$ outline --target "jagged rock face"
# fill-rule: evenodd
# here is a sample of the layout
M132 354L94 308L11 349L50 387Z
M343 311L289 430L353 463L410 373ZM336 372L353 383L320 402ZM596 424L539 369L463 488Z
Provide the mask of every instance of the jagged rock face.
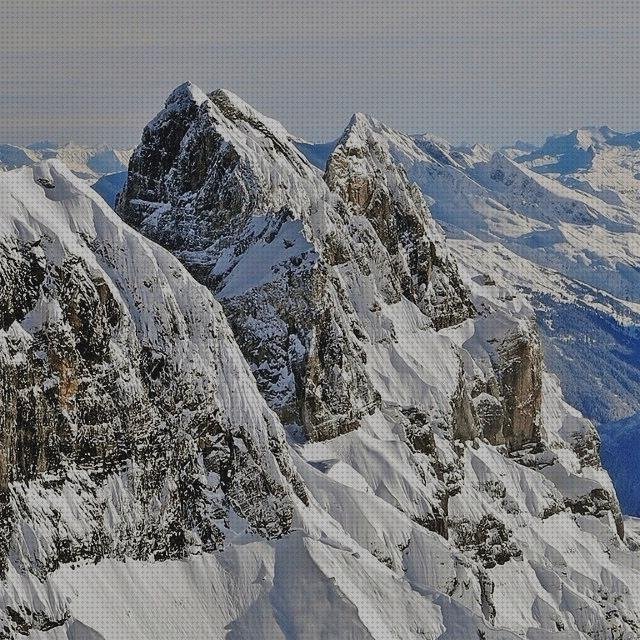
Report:
M190 84L181 86L170 96L163 111L146 127L141 144L132 155L129 177L117 210L123 218L177 254L196 277L214 291L224 305L242 350L251 364L262 393L285 422L303 424L308 434L315 438L330 437L353 427L361 413L377 401L363 367L361 351L344 322L343 297L310 238L320 230L310 228L309 211L317 209L319 223L331 230L331 216L338 216L327 190L287 139L278 124L266 121L233 95L217 91L210 99Z
M471 315L473 308L454 261L449 255L443 237L428 214L424 200L415 186L410 184L403 169L396 159L411 151L413 142L367 116L356 114L329 159L325 177L330 186L342 195L354 215L366 215L391 257L402 293L432 318L437 329L459 323ZM473 393L477 398L470 407L466 385L462 380L454 404L456 438L471 439L480 431L493 444L506 444L515 450L538 439L542 378L542 353L536 330L532 320L523 324L513 323L490 338L499 348L491 349L490 366L485 382L476 385Z
M230 512L247 519L247 527L266 536L281 536L292 523L294 492L306 500L304 489L292 467L280 425L260 397L218 305L208 291L195 283L175 259L131 230L60 163L52 162L0 175L0 203L4 214L0 227L0 307L4 312L0 337L0 476L2 572L29 572L43 579L61 564L84 558L122 557L166 559L221 547ZM44 178L54 186L47 190L41 185Z
M460 278L455 260L450 256L442 235L429 215L424 201L417 188L408 181L401 163L406 163L426 184L428 175L436 175L441 168L431 157L449 167L474 167L480 160L447 148L445 143L431 141L424 136L414 139L393 130L367 116L356 114L327 162L326 179L346 200L352 213L368 216L394 261L394 268L401 282L413 284L401 287L403 294L433 318L436 329L459 323L474 314L474 304ZM542 352L532 312L510 310L506 314L493 302L480 297L477 304L479 311L470 345L463 345L481 365L484 373L478 378L470 366L466 380L461 379L454 404L456 437L469 440L479 433L495 444L506 444L514 450L539 439L542 374ZM490 277L485 282L487 288L495 284ZM505 298L513 298L513 294L504 292Z
M330 188L344 199L353 215L364 215L370 222L388 253L402 294L417 305L432 321L435 328L439 329L459 323L472 314L472 308L466 290L459 277L455 264L450 258L441 233L437 228L417 187L409 182L403 168L392 159L386 142L384 125L363 114L355 114L328 160L325 178Z
M498 338L490 337L483 347L496 346L486 350L491 366L486 375L476 379L472 391L474 409L481 425L482 434L494 445L506 444L510 450L517 450L528 444L539 442L541 438L540 417L542 398L543 359L541 346L534 320L525 318L521 322L513 324L506 333ZM470 350L477 352L477 345L469 345Z
M209 99L188 87L182 87L170 96L163 111L144 130L143 137L130 162L129 171L136 179L128 179L119 200L128 206L120 208L123 217L134 226L145 224L145 228L154 225L154 234L161 243L167 244L171 242L174 249L194 251L205 249L226 234L230 222L244 222L251 213L251 205L260 195L260 188L252 181L251 170L225 138L216 129L215 116L205 112ZM166 203L177 209L171 217L164 215L159 203Z
M498 369L502 396L505 400L505 419L502 430L504 441L513 449L519 449L525 444L540 440L539 425L542 396L542 352L536 329L533 325L530 330L503 341L499 348L500 363Z
M22 245L14 241L11 247L4 246L2 259L0 276L3 284L3 303L0 313L2 329L6 331L15 320L21 321L29 310L34 306L36 300L34 296L44 278L44 271L41 253L36 245Z
M353 429L380 404L382 394L373 379L371 356L373 345L396 341L393 322L378 315L383 306L419 302L424 325L446 326L467 316L471 310L464 290L437 231L415 189L408 185L399 167L390 167L401 195L392 196L394 246L372 216L348 208L298 152L281 126L258 113L229 92L219 91L207 96L189 84L175 90L161 113L146 127L142 143L132 156L128 182L118 205L118 213L142 232L172 250L201 282L210 287L221 301L264 395L285 422L301 424L310 439L330 438ZM337 181L338 159L329 174ZM387 215L384 209L376 214L379 221ZM447 366L459 369L459 362Z

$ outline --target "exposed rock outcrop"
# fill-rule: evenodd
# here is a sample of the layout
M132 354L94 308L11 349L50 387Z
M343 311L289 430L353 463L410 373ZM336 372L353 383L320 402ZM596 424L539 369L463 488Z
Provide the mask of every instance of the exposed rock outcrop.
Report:
M392 159L385 137L387 130L384 125L364 114L355 114L328 160L325 178L331 190L339 194L347 204L351 214L364 216L368 219L387 252L397 281L399 292L418 306L438 329L456 324L472 315L472 306L455 264L448 253L442 234L431 217L424 200L417 186L409 182L403 168Z
M351 136L362 133L356 126L330 159L327 178L334 194L291 142L283 127L258 113L230 92L218 91L207 97L191 85L182 85L171 95L163 111L146 127L143 140L132 156L129 178L118 205L120 216L175 253L199 280L211 288L223 304L239 342L265 397L286 423L301 425L309 439L326 439L351 430L380 405L382 393L373 379L372 345L396 341L394 323L375 316L384 306L414 303L421 309L424 326L444 327L468 317L472 308L444 243L416 189L407 182L401 168L386 157L388 176L375 166L366 178L382 199L377 209L371 202L367 212L339 196L348 195L336 186L351 170L351 159L341 155ZM365 138L359 157L373 158L375 153Z
M485 381L476 380L473 403L482 426L482 433L491 443L497 445L506 444L510 450L518 450L524 446L541 440L540 414L542 399L542 386L543 368L542 351L534 320L525 321L500 338L492 338L485 344L496 349L489 349L492 371Z
M306 493L293 468L279 423L259 395L218 304L207 290L195 283L174 258L127 227L60 163L53 161L0 176L0 200L4 216L0 228L0 306L5 314L0 334L0 507L1 575L32 574L43 580L61 564L107 557L163 560L221 547L230 513L246 518L248 528L267 536L280 536L291 528L296 491L304 501ZM35 616L14 608L13 624L17 630ZM56 186L49 194L36 181L41 173Z

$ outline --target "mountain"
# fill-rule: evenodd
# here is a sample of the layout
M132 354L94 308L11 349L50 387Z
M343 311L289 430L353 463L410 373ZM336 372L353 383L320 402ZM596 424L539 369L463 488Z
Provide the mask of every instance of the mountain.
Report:
M146 128L141 146L133 153L128 181L117 209L123 218L175 252L193 272L219 296L264 395L286 423L300 424L308 435L330 437L352 429L379 405L380 395L372 380L381 373L370 365L385 354L367 353L363 343L385 339L392 331L376 308L404 302L403 292L431 313L416 315L412 323L446 325L468 314L466 294L441 240L416 202L405 224L415 224L416 246L402 246L395 224L388 239L363 216L350 215L348 209L290 143L281 125L274 126L229 92L216 93L212 99L192 95L192 87L181 87L171 96L164 111ZM429 396L439 396L433 372L425 371ZM411 358L411 344L406 339L396 357L403 361ZM210 166L196 163L206 150L214 158ZM453 387L458 385L457 363L449 373ZM434 399L434 405L450 402ZM170 163L185 169L177 172ZM177 135L165 134L173 127ZM409 325L407 339L414 330Z
M319 449L308 463L286 445L281 425L260 397L216 301L167 253L129 228L59 161L48 161L0 175L0 193L4 214L0 234L3 311L0 335L3 440L2 477L2 584L0 604L3 637L90 639L132 637L322 638L328 637L378 638L447 637L457 633L507 640L516 636L485 623L473 566L448 543L360 484L347 463L328 471ZM405 504L414 499L426 510L426 483L406 447L369 438L370 459L388 459L392 466L385 474L389 487Z
M3 213L0 230L1 321L0 340L2 455L0 462L1 529L1 573L8 588L2 591L1 622L4 637L63 626L69 637L103 637L90 634L67 606L72 592L58 582L79 563L87 568L103 559L110 568L116 560L167 560L221 548L230 526L273 537L291 529L295 500L307 500L287 451L281 426L261 398L216 301L186 274L177 260L124 225L110 209L60 161L54 160L0 174L0 197Z
M408 158L424 158L418 144L363 114L355 114L320 171L309 163L285 128L225 90L205 94L189 82L177 88L142 134L115 212L58 158L0 173L0 385L3 401L0 405L0 637L28 636L41 640L135 638L392 639L485 640L630 638L640 637L640 536L634 520L625 528L610 479L599 463L599 440L592 424L564 401L557 379L546 370L532 306L513 288L504 246L482 244L481 261L458 240L448 242L432 216L433 205L410 179ZM487 160L479 149L450 150L439 140L440 152L470 172ZM548 292L565 291L567 276L547 277Z
M58 145L49 141L40 141L24 147L7 144L0 144L0 172L33 165L47 159L59 159L79 177L86 180L92 187L111 207L115 208L118 195L123 188L127 175L127 168L131 150L114 148L106 146L92 148L74 144Z
M271 548L310 547L310 522L331 522L334 529L316 524L312 571L306 554L276 557L275 572L265 569L268 600L251 601L251 621L278 621L278 632L255 631L247 613L229 627L237 637L459 638L464 637L636 637L640 630L635 528L625 534L614 491L598 457L599 441L593 425L563 401L557 379L546 372L532 308L507 280L449 246L432 216L439 202L425 198L410 179L417 172L477 185L468 197L487 191L466 174L488 161L480 149L446 149L449 164L431 158L415 141L357 113L329 155L324 174L309 162L282 125L262 115L227 90L206 94L190 83L178 87L146 129L131 159L128 180L116 206L120 216L150 239L167 247L220 301L265 399L284 424L290 455L309 496L309 507L299 506L304 532L285 533ZM340 599L325 595L328 583L340 589Z
M550 175L566 185L594 196L611 205L630 207L638 207L638 177L640 169L640 133L621 133L604 126L578 129L559 135L550 136L542 146L517 155L515 160L543 174Z
M39 154L27 148L23 148L15 145L7 144L0 144L0 170L4 171L30 165L36 162L39 158Z
M419 186L435 219L443 225L449 237L449 247L459 261L475 261L477 266L496 278L498 271L504 280L527 296L536 311L549 366L560 377L569 401L599 423L615 421L640 410L638 354L638 246L638 213L634 208L613 205L590 193L562 184L559 176L542 175L531 169L523 150L514 161L501 152L489 156L449 145L445 142L425 135L411 137L379 124L381 133L394 159L406 169L408 177ZM581 363L581 376L575 377L575 362ZM600 342L602 349L592 348Z

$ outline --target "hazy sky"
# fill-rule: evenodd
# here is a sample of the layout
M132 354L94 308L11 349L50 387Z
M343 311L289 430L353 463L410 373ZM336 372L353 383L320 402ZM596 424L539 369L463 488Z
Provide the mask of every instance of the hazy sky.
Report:
M426 0L422 2L342 0L338 1L180 0L0 0L0 141L23 143L38 138L87 143L133 144L173 87L189 79L208 91L221 86L233 90L262 111L282 121L292 133L314 140L336 137L353 111L367 111L393 126L411 132L428 131L456 141L481 141L501 144L516 138L537 139L547 133L602 122L623 130L640 130L640 7L637 1L595 0Z

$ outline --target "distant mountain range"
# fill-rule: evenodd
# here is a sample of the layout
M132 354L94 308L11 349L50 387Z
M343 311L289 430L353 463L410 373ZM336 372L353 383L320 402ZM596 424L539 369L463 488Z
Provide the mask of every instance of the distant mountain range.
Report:
M114 148L109 146L89 147L69 143L64 145L57 145L46 141L31 144L25 147L8 144L0 144L0 172L30 165L45 159L58 159L62 161L79 177L86 179L98 178L103 175L126 171L131 149Z

